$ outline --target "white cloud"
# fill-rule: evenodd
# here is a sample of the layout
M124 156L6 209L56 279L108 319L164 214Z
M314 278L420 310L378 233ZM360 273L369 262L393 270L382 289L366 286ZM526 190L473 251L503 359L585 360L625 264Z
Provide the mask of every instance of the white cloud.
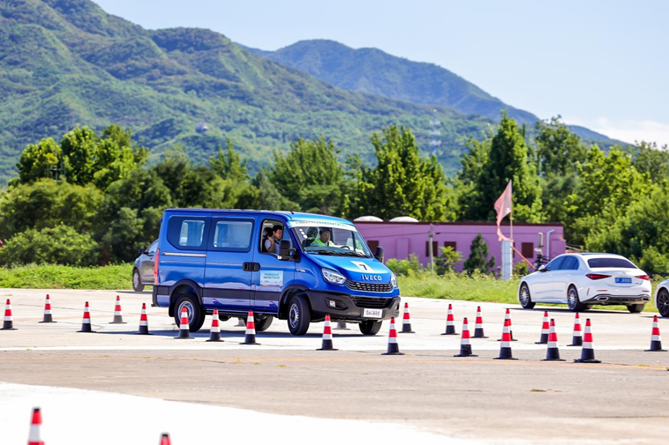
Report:
M650 142L655 142L660 146L669 145L669 123L665 123L647 120L638 121L632 120L614 120L606 118L599 118L589 122L582 122L578 124L587 127L597 132L605 135L625 142L632 143L643 141Z

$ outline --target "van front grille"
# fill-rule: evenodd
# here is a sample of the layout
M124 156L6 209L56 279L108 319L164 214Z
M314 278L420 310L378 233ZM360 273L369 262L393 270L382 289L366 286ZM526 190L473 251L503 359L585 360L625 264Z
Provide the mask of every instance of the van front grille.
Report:
M356 306L360 308L366 308L381 309L385 308L392 302L392 298L386 298L364 297L357 297L353 296L351 298Z
M346 282L347 287L353 290L371 292L390 292L392 289L392 285L389 283L374 283L360 282L348 280Z

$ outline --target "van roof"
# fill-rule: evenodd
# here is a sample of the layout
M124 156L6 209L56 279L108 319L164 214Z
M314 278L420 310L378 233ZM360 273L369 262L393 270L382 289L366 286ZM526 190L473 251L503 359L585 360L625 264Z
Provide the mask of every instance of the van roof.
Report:
M191 214L198 213L214 213L218 214L235 213L247 213L253 215L280 215L289 220L297 221L306 220L331 221L353 225L353 223L345 219L329 216L317 214L300 212L284 211L253 210L239 209L217 209L195 208L174 208L170 209L166 209L165 212L176 213L187 213Z

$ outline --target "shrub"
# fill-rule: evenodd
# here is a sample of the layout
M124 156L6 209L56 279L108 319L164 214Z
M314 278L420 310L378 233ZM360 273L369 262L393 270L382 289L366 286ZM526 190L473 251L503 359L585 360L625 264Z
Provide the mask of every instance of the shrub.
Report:
M41 230L29 229L12 237L0 251L0 264L15 265L34 263L43 264L62 264L76 266L90 266L98 263L98 246L90 235L77 233L75 229L61 224L52 228L45 228Z
M399 260L397 259L389 259L386 264L388 268L392 271L398 276L422 276L425 272L425 268L418 260L417 256L414 254L410 254L408 259Z

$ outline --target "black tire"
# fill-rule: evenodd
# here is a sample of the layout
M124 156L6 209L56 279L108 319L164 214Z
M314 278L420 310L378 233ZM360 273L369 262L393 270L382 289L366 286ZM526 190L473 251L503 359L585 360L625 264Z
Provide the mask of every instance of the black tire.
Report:
M292 335L299 336L305 335L308 331L311 319L311 311L306 296L301 293L290 298L288 305L288 314L287 321L288 327Z
M254 320L255 328L257 332L261 332L265 331L269 328L273 321L274 317L269 315L261 315L255 316L254 314Z
M645 306L645 304L636 304L632 305L628 305L627 308L630 313L638 313L642 312Z
M223 322L227 321L232 317L228 315L224 315L220 313L219 312L218 319L219 317L219 321Z
M575 312L583 312L589 307L580 302L577 289L573 286L570 286L568 290L567 301L570 311Z
M522 283L519 290L518 298L521 305L524 309L530 309L534 308L536 303L532 301L528 285L526 283Z
M174 319L178 327L180 323L181 312L183 307L187 308L189 316L189 328L190 332L197 332L202 326L205 320L206 314L197 297L189 294L177 294L175 297Z
M142 284L141 277L138 270L137 269L133 269L133 273L132 278L133 288L135 292L143 292L144 288L144 285Z
M657 307L659 312L662 317L669 317L669 291L663 287L658 293L656 301Z
M376 335L380 330L383 322L381 321L367 320L369 321L364 321L359 324L359 328L362 334L367 336L368 335Z

